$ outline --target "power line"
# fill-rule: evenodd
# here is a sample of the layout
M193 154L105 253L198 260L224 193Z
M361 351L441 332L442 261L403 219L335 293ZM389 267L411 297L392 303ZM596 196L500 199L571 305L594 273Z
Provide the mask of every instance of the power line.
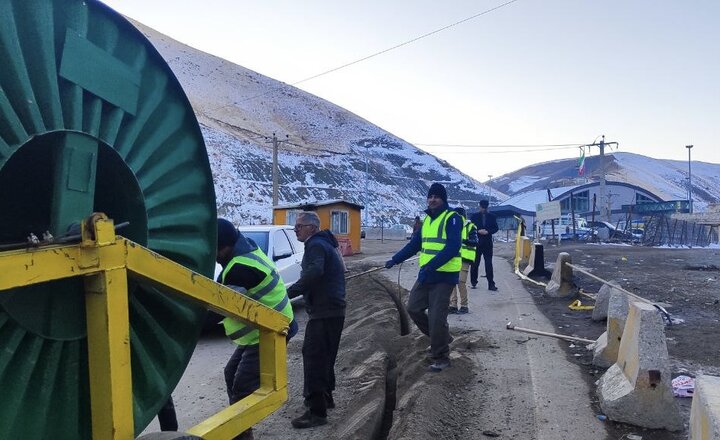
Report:
M586 144L581 143L559 144L544 144L512 145L492 145L490 144L486 145L464 144L452 144L430 143L412 143L412 145L418 146L441 147L450 147L473 148L533 148L556 147L564 147L573 148L582 146Z
M479 13L451 24L427 33L391 47L337 67L315 75L306 78L291 84L293 86L306 82L353 65L367 60L407 45L433 35L484 15L509 5L519 0L511 0L502 4Z
M214 109L217 110L281 91L285 89L289 86L294 86L326 75L354 65L405 46L456 26L502 8L511 4L519 0L510 0L504 3L443 27L411 39L383 50L374 53L325 71L283 86L276 90L270 90L238 101L232 104L228 104Z
M523 150L519 149L496 151L469 151L465 150L453 151L442 150L430 151L426 151L427 153L434 154L441 154L439 153L448 154L509 154L529 152L540 152L556 150L561 150L574 149L578 147L577 144L576 146L560 147L548 148L526 149Z

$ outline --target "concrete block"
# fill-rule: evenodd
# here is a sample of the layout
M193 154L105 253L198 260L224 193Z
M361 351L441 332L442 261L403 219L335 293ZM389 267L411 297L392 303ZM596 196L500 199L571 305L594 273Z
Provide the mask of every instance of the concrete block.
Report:
M690 440L720 440L720 377L714 376L702 375L696 378L690 417Z
M573 280L573 269L565 263L573 263L570 254L565 252L558 253L559 254L550 280L546 287L545 294L551 297L566 297L575 293L576 289Z
M619 350L617 362L610 367L599 381L598 393L601 407L605 415L611 420L622 422L653 429L664 429L675 431L683 429L683 422L673 397L669 367L669 360L664 332L664 324L658 312L652 305L632 301L629 307L629 311ZM608 344L611 337L608 333Z
M594 353L593 364L606 369L617 361L621 342L626 323L629 308L627 296L625 293L617 289L611 288L608 303L608 310L604 346L596 342Z
M598 293L596 297L595 304L592 315L592 320L597 321L601 321L607 318L608 304L610 296L611 289L615 286L620 287L619 283L615 280L611 280L608 284L603 284Z

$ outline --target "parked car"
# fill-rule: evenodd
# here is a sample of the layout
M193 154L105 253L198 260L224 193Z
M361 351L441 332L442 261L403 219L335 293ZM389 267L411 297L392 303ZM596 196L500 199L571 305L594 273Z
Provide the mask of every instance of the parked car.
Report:
M581 217L576 217L574 220L574 229L573 226L573 219L567 215L563 215L560 219L556 219L554 222L548 221L544 221L539 225L540 235L542 237L555 238L559 236L562 240L574 239L577 240L590 240L594 234L592 229L588 227L587 221Z
M611 223L604 221L588 221L588 226L595 230L598 237L602 240L612 240L633 241L637 239L633 233L623 231L618 229Z
M301 263L304 252L304 244L298 241L294 232L293 226L289 225L259 225L257 226L242 226L237 229L246 237L253 240L258 246L275 264L282 279L287 287L289 287L300 279Z

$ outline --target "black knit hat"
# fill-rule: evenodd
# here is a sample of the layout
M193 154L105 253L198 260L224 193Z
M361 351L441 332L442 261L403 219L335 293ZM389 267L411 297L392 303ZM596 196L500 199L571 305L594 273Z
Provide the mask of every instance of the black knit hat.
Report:
M440 198L445 202L447 203L447 192L445 188L442 184L436 182L431 185L429 189L427 197L429 198L432 195L438 196Z
M237 229L231 222L227 220L222 218L218 218L217 249L221 249L228 246L234 246L237 240L239 233Z

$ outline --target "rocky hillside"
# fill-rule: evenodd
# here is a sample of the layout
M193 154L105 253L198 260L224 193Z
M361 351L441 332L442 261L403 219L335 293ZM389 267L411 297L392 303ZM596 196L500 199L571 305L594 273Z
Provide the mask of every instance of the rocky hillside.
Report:
M688 162L684 161L657 159L633 153L614 152L606 156L606 175L608 180L626 182L644 188L666 200L686 200L687 196ZM586 158L586 175L578 178L577 159L558 160L532 165L494 179L492 183L494 188L510 195L536 190L570 185L600 178L600 156ZM694 208L699 211L704 210L708 205L720 203L720 164L715 164L700 162L692 162L692 180Z
M356 115L320 98L219 58L184 45L139 23L133 22L155 46L169 64L188 95L203 130L215 182L219 215L225 216L241 224L265 223L271 220L272 190L272 134L276 134L279 141L279 204L332 199L343 199L367 206L371 225L383 216L388 223L408 222L424 208L427 189L432 182L441 181L447 186L451 205L459 204L475 209L478 201L490 192L489 188L454 168L446 162L424 152ZM503 199L505 195L493 190L493 199Z

